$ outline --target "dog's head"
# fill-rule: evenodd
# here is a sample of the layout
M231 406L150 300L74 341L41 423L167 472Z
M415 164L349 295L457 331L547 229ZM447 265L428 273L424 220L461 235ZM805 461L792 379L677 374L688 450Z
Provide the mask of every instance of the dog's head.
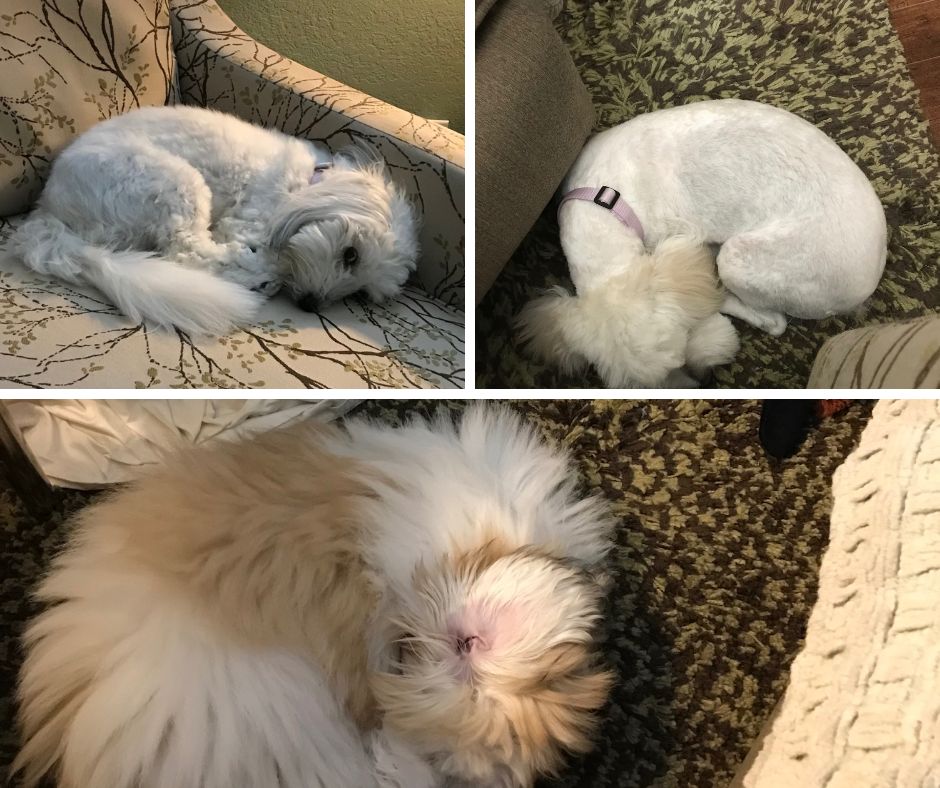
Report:
M345 153L336 155L333 167L324 172L321 179L289 195L272 218L269 246L278 254L280 273L293 298L302 309L311 311L360 291L376 302L397 294L415 267L418 255L418 221L413 207L404 194L388 177L383 163L366 157L359 152Z
M574 296L559 287L526 305L516 321L521 337L539 357L556 364L568 372L576 372L587 364L594 365L608 387L648 387L696 385L694 377L704 375L709 367L732 360L738 349L738 337L729 320L717 313L724 299L711 252L703 245L676 238L662 243L652 254L635 256L625 261L622 270L599 283L591 282Z
M505 788L531 785L536 775L555 772L565 751L587 751L598 708L604 704L611 682L610 674L598 666L593 634L600 615L601 588L586 572L565 561L532 549L502 550L495 541L475 552L445 559L437 568L421 568L414 574L414 591L395 623L400 634L398 663L394 670L374 676L373 689L387 726L430 760L443 775L461 784Z

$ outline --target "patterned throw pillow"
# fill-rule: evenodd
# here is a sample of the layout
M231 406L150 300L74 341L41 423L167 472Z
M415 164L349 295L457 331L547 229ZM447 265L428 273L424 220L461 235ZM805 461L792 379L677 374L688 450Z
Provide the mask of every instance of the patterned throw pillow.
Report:
M0 207L0 216L7 216L27 210L39 194L55 154L75 136L103 119L140 107L170 103L175 93L175 66L169 24L169 0L5 0L0 7Z

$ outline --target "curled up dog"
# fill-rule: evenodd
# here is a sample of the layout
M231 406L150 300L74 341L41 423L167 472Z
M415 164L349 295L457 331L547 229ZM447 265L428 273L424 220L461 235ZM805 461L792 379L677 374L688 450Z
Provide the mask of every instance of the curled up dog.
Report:
M14 766L28 787L52 773L62 788L179 788L348 786L354 788L518 787L532 785L536 775L557 771L566 752L587 750L612 678L599 662L595 641L611 522L598 498L579 496L569 461L507 411L471 409L456 427L448 418L392 429L363 421L274 432L250 442L182 452L160 471L84 509L66 548L39 587L38 598L48 607L29 626L18 694L24 745Z
M250 321L263 300L286 288L300 308L310 311L360 291L376 302L396 294L415 268L418 255L418 223L412 205L378 162L351 151L331 157L310 142L255 126L229 115L202 108L179 106L140 109L102 122L81 135L58 155L36 209L16 231L10 244L14 254L36 272L100 290L129 318L198 334L219 334Z
M593 364L608 387L692 387L715 366L732 361L740 345L731 315L775 336L784 332L788 317L819 319L855 311L875 291L885 266L887 231L883 207L865 175L823 131L781 109L753 102L729 99L700 102L642 115L597 135L588 142L562 185L559 221L561 241L576 294L558 288L527 305L519 316L520 335L538 355L571 372Z

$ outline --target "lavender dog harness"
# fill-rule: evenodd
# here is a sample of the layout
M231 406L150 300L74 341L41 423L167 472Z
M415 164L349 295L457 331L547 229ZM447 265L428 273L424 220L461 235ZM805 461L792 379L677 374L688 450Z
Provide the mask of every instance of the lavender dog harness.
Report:
M603 186L598 189L591 187L583 187L574 189L563 195L559 204L559 210L564 203L570 200L578 200L592 202L608 210L625 226L634 231L641 241L645 242L645 234L641 223L635 213L625 201L621 199L620 192L608 186Z

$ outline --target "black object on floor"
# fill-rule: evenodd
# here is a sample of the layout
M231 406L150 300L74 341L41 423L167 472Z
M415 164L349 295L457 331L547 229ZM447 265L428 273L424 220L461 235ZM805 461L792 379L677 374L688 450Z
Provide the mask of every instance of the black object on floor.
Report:
M806 439L810 429L818 424L817 400L769 400L763 402L760 417L759 436L760 442L766 452L776 459L784 459L795 454Z

